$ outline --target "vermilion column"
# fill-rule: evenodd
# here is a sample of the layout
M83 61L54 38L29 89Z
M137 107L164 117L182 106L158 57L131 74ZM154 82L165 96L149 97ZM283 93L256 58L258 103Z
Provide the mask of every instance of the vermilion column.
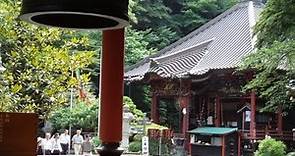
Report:
M102 147L100 150L100 156L109 155L115 156L121 154L121 151L118 151L119 144L122 139L122 108L123 90L124 58L124 29L118 29L116 30L107 30L103 31L103 43L101 59L100 85L100 129L99 133L100 139L102 143Z
M189 152L189 134L188 136L187 132L189 128L189 108L190 96L182 96L178 99L180 106L181 109L182 107L182 133L185 138L185 140L184 144L185 150Z
M189 124L189 107L188 109L189 103L189 98L190 100L189 96L183 96L185 97L180 97L181 106L180 106L182 109L182 116L183 114L182 123L182 133L185 135L188 130Z
M153 122L158 124L160 123L159 116L159 108L158 99L156 94L153 94L152 97L151 113L151 118L153 121Z
M251 110L250 121L251 119L250 124L250 134L251 138L256 138L256 96L254 91L252 91L251 94Z

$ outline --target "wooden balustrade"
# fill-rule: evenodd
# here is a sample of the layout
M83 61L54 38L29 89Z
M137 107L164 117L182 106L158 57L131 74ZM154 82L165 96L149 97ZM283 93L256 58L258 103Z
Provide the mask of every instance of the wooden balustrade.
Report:
M285 131L279 132L275 130L256 130L256 137L251 137L250 135L250 131L248 130L243 130L239 131L241 132L243 139L257 140L261 140L265 138L266 135L271 136L273 138L280 140L293 140L293 135L292 131Z

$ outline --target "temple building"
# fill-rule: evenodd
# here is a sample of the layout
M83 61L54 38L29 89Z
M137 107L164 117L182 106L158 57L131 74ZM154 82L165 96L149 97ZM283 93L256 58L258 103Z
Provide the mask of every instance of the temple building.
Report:
M243 71L236 70L244 57L255 51L255 37L253 34L253 28L264 5L256 1L244 1L239 3L202 26L170 45L161 50L156 54L146 58L125 70L125 81L149 84L152 90L151 119L156 123L160 123L161 116L159 113L160 102L168 99L178 112L179 120L178 132L182 134L189 143L189 132L197 132L212 133L214 127L221 128L226 128L223 133L237 131L237 137L231 137L235 139L236 149L231 151L227 150L224 140L220 142L222 155L246 155L253 152L255 148L254 145L257 141L263 139L265 135L269 135L277 139L283 140L288 144L295 144L292 135L292 130L295 126L294 121L289 120L295 117L294 113L284 117L280 108L274 113L259 112L259 108L263 106L264 100L259 98L254 91L246 93L241 92L241 87L253 78L254 74L253 70ZM218 135L222 136L222 129L218 129ZM203 143L202 137L195 142ZM207 140L207 144L214 144L211 140Z

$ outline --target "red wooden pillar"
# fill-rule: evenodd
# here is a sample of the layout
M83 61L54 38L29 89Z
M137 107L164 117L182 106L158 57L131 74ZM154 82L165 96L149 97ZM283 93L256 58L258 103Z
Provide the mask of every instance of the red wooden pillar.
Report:
M184 134L188 131L189 117L189 113L188 109L190 98L189 96L181 96L183 97L179 97L180 108L182 108L182 116L183 114L182 123L182 133Z
M151 113L151 118L153 121L153 122L158 124L160 123L159 114L159 108L158 99L156 94L153 94L152 97Z
M278 119L277 124L277 130L279 134L282 134L283 128L283 123L282 112L282 108L280 105L278 108L277 117L277 121Z
M252 91L250 96L251 98L251 110L250 121L251 119L250 124L250 137L252 138L256 138L256 96L254 91Z
M238 156L241 156L241 145L242 147L241 142L241 138L242 136L240 132L238 132L238 152L237 150Z
M180 108L182 108L182 133L185 138L185 143L184 141L185 147L185 148L188 152L189 150L189 142L190 140L188 135L187 132L189 128L189 108L190 96L182 96L177 100L179 100Z
M225 154L226 150L225 137L223 134L222 139L222 156L227 156Z
M107 30L103 31L103 43L101 61L100 87L100 129L99 133L100 139L102 143L102 148L99 155L111 155L115 156L121 154L118 148L122 139L122 113L123 85L124 63L124 29L118 29L116 30Z
M216 127L220 127L221 125L221 102L220 97L218 94L216 97L215 112L216 110L215 116L216 114L215 119L215 125Z

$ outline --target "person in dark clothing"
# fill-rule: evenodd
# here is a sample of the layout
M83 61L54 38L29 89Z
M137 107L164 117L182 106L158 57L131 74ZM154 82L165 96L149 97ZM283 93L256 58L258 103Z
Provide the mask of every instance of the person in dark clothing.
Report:
M66 130L65 128L64 133L63 132L60 136L60 142L62 149L62 150L61 154L66 155L68 152L69 147L70 143L70 137L68 133L69 133L67 129Z

